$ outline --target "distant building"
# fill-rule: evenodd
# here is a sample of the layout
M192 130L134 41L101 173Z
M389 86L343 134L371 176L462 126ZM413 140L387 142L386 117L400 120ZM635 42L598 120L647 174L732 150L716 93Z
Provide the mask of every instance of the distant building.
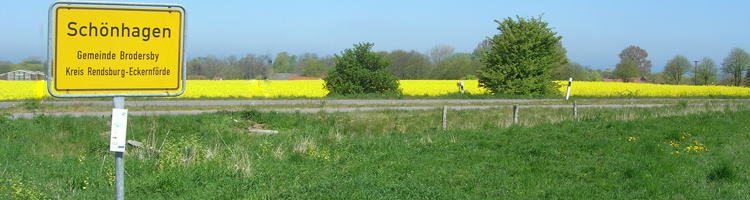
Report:
M1 74L0 75L0 80L22 81L44 80L46 80L46 75L42 72L37 71L21 70L17 70L9 72Z
M322 78L320 77L306 77L294 76L296 77L291 77L287 80L322 80Z
M322 80L325 78L325 74L321 75L321 77L305 77L298 73L275 73L268 76L268 80L316 80Z
M292 77L297 77L301 75L300 73L274 73L268 76L268 80L288 80Z

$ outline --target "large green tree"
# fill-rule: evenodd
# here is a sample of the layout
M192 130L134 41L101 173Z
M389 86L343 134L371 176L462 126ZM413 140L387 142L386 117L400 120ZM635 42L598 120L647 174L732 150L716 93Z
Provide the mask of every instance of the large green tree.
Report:
M603 79L601 72L600 71L602 70L590 70L588 73L587 81L596 82L601 82Z
M569 62L558 44L562 37L556 35L557 33L552 31L547 22L542 21L542 16L527 18L516 16L517 21L509 17L501 21L496 20L500 33L495 35L490 39L492 44L489 52L482 52L481 61L485 64L478 72L479 86L485 88L494 94L552 94L559 93L558 84L552 82L552 69Z
M335 67L329 71L328 75L324 78L325 84L325 88L330 91L330 94L339 94L346 95L351 94L374 93L387 93L391 92L400 93L399 88L399 81L396 77L388 73L387 68L390 64L390 61L384 59L379 55L371 51L373 43L360 43L354 45L354 49L346 49L341 52L341 56L335 55Z
M643 49L638 46L631 45L625 48L619 55L619 59L628 59L632 61L636 65L640 72L640 76L644 76L648 75L651 71L652 66L651 61L647 59L648 53Z
M743 71L750 70L750 55L745 50L741 48L736 47L731 50L729 54L724 60L722 64L722 68L721 69L723 73L729 77L732 85L736 86L740 86L742 82Z
M326 66L317 60L311 60L309 62L301 75L301 76L308 77L319 77L324 73L326 72Z
M272 65L275 72L281 73L285 73L289 71L291 66L290 61L290 57L288 53L284 51L277 54L274 60Z
M712 82L716 82L717 80L717 76L718 70L717 65L714 61L714 60L708 57L704 57L700 62L698 65L697 70L698 70L695 74L697 75L698 83L704 85L709 85L711 81Z
M664 79L670 84L674 84L678 85L681 83L685 73L689 71L691 66L691 62L683 55L676 55L673 59L669 60L664 68Z
M615 69L613 73L614 74L616 78L620 78L624 82L630 82L631 77L632 78L640 78L641 74L640 70L639 69L635 63L629 59L625 58L621 59L620 63L617 64Z
M200 58L194 58L190 60L187 65L187 74L190 75L197 76L201 76L201 75L205 76L204 72L203 71L203 67L202 62Z

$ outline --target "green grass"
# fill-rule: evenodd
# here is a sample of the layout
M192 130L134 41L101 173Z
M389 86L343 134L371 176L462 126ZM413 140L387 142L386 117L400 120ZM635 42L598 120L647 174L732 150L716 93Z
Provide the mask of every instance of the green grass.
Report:
M550 199L749 199L750 193L747 184L750 179L750 131L746 122L750 121L750 110L746 104L691 106L679 105L663 108L579 109L579 118L571 118L569 109L526 108L520 111L520 124L510 123L510 108L448 112L449 130L441 129L441 109L408 112L391 110L353 113L316 114L234 111L186 116L129 116L128 138L143 142L147 147L140 149L129 148L125 158L126 180L126 197L133 199L331 199ZM0 199L19 198L102 199L114 197L114 159L108 148L109 117L53 117L38 115L31 119L10 120L6 113L0 120ZM246 129L252 125L280 131L278 135L260 136L247 133ZM697 145L709 150L685 151Z

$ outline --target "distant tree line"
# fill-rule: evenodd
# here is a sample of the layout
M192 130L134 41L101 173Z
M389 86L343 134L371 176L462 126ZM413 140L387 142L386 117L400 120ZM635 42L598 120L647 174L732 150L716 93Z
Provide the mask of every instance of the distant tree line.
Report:
M213 79L217 78L226 79L261 79L273 73L297 73L307 77L319 77L335 67L334 56L321 57L314 53L306 53L299 55L291 55L285 51L279 53L273 58L267 55L260 55L248 54L240 58L232 55L221 59L214 56L192 58L187 64L187 74L193 78L198 77L206 79ZM385 51L377 51L376 54L391 62L387 67L387 71L401 80L422 80L426 79L449 80L456 80L468 77L476 77L477 71L482 65L478 58L478 50L474 53L454 53L453 47L440 44L430 49L425 53L421 53L415 50L406 51L400 49L389 52ZM484 48L481 44L476 48Z
M46 72L46 63L42 61L41 57L30 57L25 59L21 62L16 64L6 61L4 61L0 60L0 73L4 73L17 70L22 70L37 71Z
M566 80L571 77L575 80L587 81L618 80L625 82L639 79L649 83L662 84L685 85L720 85L743 86L750 86L750 55L744 49L736 47L732 49L725 59L719 64L709 57L705 57L699 60L690 60L686 57L682 55L676 55L666 63L662 72L652 73L651 70L652 65L651 61L647 59L648 53L643 49L637 46L628 46L619 54L620 62L616 65L614 70L608 69L601 70L601 69L594 70L586 66L573 62L559 66L553 70L555 80Z
M532 82L533 77L549 77L540 79L586 81L639 81L658 84L693 85L717 85L750 86L750 54L740 47L733 48L720 63L708 57L697 60L691 60L684 56L678 54L664 64L664 71L652 73L652 64L645 49L634 45L626 47L618 56L620 60L612 69L594 69L569 60L559 37L540 18L508 18L501 22L496 20L500 34L482 40L471 53L455 52L453 47L443 44L439 44L424 51L398 49L389 52L385 51L373 52L380 58L388 61L384 71L400 80L412 80L431 79L435 80L482 79L481 71L496 74L492 76L508 76L504 80L506 84L512 84L516 78ZM222 58L211 56L192 58L187 61L186 71L189 79L221 79L225 80L238 79L264 79L275 73L295 73L308 77L320 77L330 72L335 68L338 55L321 57L314 53L305 53L298 55L292 55L286 52L280 52L274 56L249 54L239 57L232 55ZM17 70L46 71L46 62L39 57L30 57L17 64L0 60L0 73ZM533 50L521 43L526 39L543 42ZM522 34L512 32L522 26L527 26L529 32ZM522 72L513 75L509 72ZM507 52L512 49L518 52ZM539 53L544 52L544 56Z

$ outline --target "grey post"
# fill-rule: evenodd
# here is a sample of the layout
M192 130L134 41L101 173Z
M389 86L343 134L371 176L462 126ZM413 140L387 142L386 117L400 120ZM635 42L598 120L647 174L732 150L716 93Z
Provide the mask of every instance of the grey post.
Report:
M443 130L447 130L447 106L443 106L442 119L442 124Z
M577 101L574 100L573 107L573 111L574 117L575 117L579 116L576 114L578 113L577 110Z
M123 152L115 152L115 191L117 200L124 200L124 165ZM113 107L116 109L124 109L125 101L125 97L113 97Z
M519 106L518 104L514 104L513 107L513 123L518 123L518 112Z

